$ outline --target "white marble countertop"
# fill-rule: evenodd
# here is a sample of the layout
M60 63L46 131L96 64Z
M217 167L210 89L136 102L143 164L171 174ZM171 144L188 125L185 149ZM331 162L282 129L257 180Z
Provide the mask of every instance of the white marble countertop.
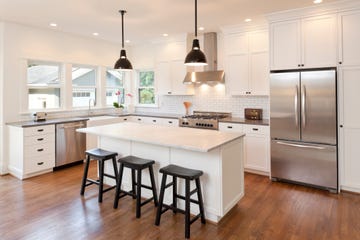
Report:
M86 128L79 129L76 131L95 135L133 141L164 146L202 152L206 152L239 138L244 136L246 134L240 133L235 133L223 132L212 130L207 130L190 128L165 126L149 124L128 122L124 123L120 123Z

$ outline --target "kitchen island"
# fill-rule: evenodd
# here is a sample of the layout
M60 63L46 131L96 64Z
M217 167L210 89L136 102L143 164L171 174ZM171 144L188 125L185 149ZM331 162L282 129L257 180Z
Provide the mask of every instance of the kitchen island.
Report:
M204 174L201 178L201 182L203 190L204 204L206 218L214 222L218 222L244 195L244 174L243 165L244 153L243 138L244 134L238 133L229 133L210 130L163 126L157 125L126 122L108 125L78 129L77 131L89 134L97 135L99 147L108 150L118 152L120 157L130 155L155 160L155 179L158 191L162 175L158 173L159 168L163 167L169 164L176 164L184 167L202 170ZM123 182L125 189L130 189L130 171L125 171L124 181ZM166 192L164 202L171 203L171 187ZM180 194L184 194L184 182L178 184L178 190ZM112 167L109 165L105 165L105 171L112 174ZM151 193L144 189L143 194L144 197L150 197ZM198 211L198 207L194 205L191 210L196 215ZM149 184L149 180L147 176L143 176L143 180L145 184ZM183 201L179 201L179 205L183 207ZM114 184L110 178L108 183ZM193 189L194 185L190 188Z

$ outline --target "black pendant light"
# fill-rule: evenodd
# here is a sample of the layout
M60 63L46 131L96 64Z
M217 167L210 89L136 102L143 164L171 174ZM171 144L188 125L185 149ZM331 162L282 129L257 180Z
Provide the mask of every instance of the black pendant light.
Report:
M195 0L195 39L193 40L192 49L186 56L184 64L188 66L202 66L207 65L207 63L205 55L200 49L200 46L199 41L197 38L197 0Z
M120 53L120 57L117 61L114 66L114 69L125 70L131 70L133 69L132 65L128 59L127 59L126 55L126 51L124 48L124 14L127 12L124 10L119 10L120 14L121 12L122 20L122 48Z

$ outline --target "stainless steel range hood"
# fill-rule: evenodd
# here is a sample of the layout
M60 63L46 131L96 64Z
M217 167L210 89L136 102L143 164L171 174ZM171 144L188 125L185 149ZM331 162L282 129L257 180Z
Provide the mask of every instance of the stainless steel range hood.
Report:
M217 34L214 32L204 33L204 44L203 49L206 56L208 65L204 67L204 72L187 72L183 82L185 84L204 83L208 83L212 84L217 83L224 83L224 70L217 70ZM188 42L191 46L191 41L194 37L189 37Z

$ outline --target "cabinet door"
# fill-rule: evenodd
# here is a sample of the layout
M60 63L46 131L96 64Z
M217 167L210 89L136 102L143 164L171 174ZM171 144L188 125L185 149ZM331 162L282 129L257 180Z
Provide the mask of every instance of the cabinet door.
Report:
M305 68L319 67L336 66L337 62L337 26L336 15L325 15L325 16L306 18L302 20L302 63Z
M229 82L229 91L231 95L244 95L248 94L249 90L249 65L248 54L243 54L239 55L231 55L227 57L227 67L228 65L227 73L228 77L227 78Z
M339 101L340 119L339 124L344 126L339 129L339 156L340 178L340 185L342 189L360 192L360 163L359 159L360 153L359 143L360 135L360 111L358 104L360 101L360 97L358 89L360 89L360 67L344 67L340 69L340 78L339 83L340 87L339 92L340 96Z
M186 67L184 64L183 59L181 60L174 60L170 62L171 90L171 94L174 95L193 95L194 93L194 89L193 85L184 84L183 81L185 77L186 73Z
M171 94L171 87L170 68L170 63L168 62L158 62L156 66L155 77L155 85L156 83L157 94L163 95L170 94Z
M292 69L297 68L301 61L300 56L300 20L295 20L293 21L288 21L273 23L270 26L270 56L271 54L270 62L270 66L272 70L286 69Z
M258 135L247 135L245 138L245 157L245 168L251 170L266 172L269 172L269 141L270 141L269 137Z
M360 18L360 11L351 11L349 12L345 12L340 15L340 38L339 59L342 64L346 66L353 65L360 65L360 32L359 28Z
M236 34L232 34L227 36L225 40L225 50L227 55L234 54L243 54L248 52L248 36L245 34L247 33L240 33Z
M269 77L269 69L268 52L260 52L258 53L253 53L250 55L251 67L251 75L249 83L250 85L250 91L251 95L269 95L269 88L270 84Z

